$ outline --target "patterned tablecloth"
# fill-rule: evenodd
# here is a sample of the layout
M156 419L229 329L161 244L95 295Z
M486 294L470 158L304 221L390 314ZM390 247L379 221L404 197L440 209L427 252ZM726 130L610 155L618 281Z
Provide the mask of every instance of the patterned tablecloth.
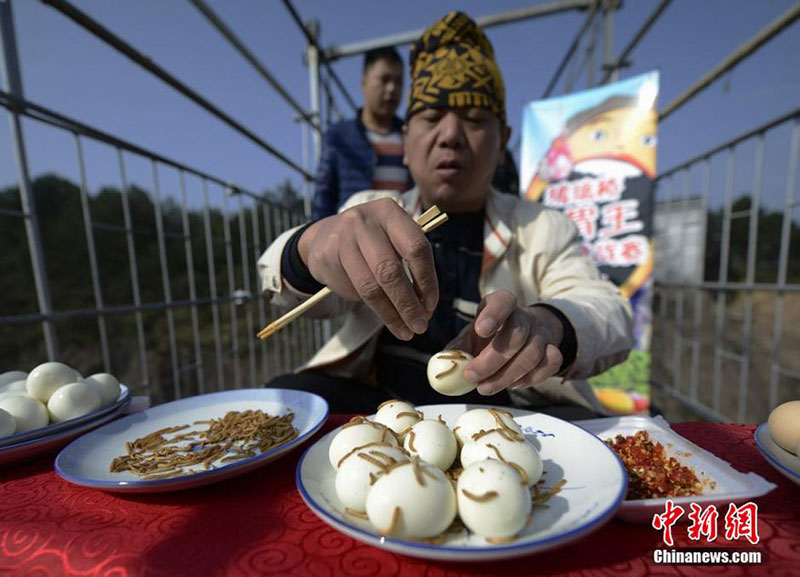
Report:
M631 525L615 519L581 541L538 555L502 562L464 564L426 561L395 555L352 540L319 520L304 504L295 487L295 470L300 450L241 477L197 489L167 494L123 496L72 486L52 470L53 455L0 469L0 574L4 577L80 575L85 576L222 576L289 575L321 577L339 575L358 577L490 575L517 576L536 574L582 576L689 575L800 575L800 488L774 470L755 449L752 426L685 422L674 426L674 430L746 472L753 471L779 486L757 501L759 544L724 539L724 529L713 543L689 540L686 523L674 527L675 549L731 547L762 552L762 564L746 566L655 565L653 550L664 547L661 533L648 525ZM319 435L346 421L345 416L332 416ZM726 510L720 506L720 526Z

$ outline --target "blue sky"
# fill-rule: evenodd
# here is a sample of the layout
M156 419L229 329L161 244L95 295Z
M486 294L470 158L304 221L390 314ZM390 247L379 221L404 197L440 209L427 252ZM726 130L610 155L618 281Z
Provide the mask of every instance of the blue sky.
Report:
M258 193L288 178L300 184L299 176L206 112L87 33L58 12L34 0L12 0L26 98ZM76 5L296 161L302 162L301 132L291 109L187 0L144 0L140 1L74 0ZM800 75L796 73L800 42L800 23L795 23L734 71L663 122L659 128L659 169L664 169L796 107L800 101ZM794 3L789 0L675 0L632 56L632 66L621 73L622 78L655 69L660 71L659 108L670 101ZM295 5L302 16L321 20L323 46L362 40L425 26L454 8L462 9L474 17L531 5L531 0L454 1L296 0ZM516 142L523 103L539 98L583 20L584 13L573 12L488 29L506 81L508 116ZM308 73L301 60L305 40L279 0L208 0L210 5L302 105L308 106ZM26 120L25 135L32 175L53 171L78 181L74 139L64 132ZM777 207L783 198L789 133L786 126L767 138L765 201ZM85 150L90 188L120 184L116 153L104 145L86 143ZM616 18L615 54L623 48L657 4L659 0L628 0ZM0 121L0 187L17 182L6 114ZM360 57L338 61L334 67L353 95L359 100ZM737 157L737 191L752 188L752 146L745 146ZM152 171L147 161L126 155L129 180L152 189ZM174 194L178 179L172 170L159 170L163 196ZM721 162L712 163L712 180L722 182ZM190 200L198 201L198 184L189 181ZM693 171L689 187L696 190L700 180ZM340 109L350 112L345 100L338 99ZM584 76L575 85L585 87Z

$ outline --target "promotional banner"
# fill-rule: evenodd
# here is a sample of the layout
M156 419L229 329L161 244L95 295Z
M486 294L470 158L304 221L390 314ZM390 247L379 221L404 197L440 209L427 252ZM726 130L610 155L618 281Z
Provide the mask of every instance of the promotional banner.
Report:
M635 347L627 361L590 380L600 401L611 412L625 414L647 411L649 404L649 382L653 253L652 232L653 191L656 168L658 72L652 72L619 82L557 98L532 102L524 107L521 131L520 181L521 193L525 198L563 211L576 225L583 239L585 252L631 302L634 318Z

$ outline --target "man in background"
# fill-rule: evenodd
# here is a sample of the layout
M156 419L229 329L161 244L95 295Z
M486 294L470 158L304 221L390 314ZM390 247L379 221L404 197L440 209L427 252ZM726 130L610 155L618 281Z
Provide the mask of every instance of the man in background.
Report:
M355 117L332 125L324 136L315 185L312 213L312 219L317 220L336 213L340 206L354 193L365 190L381 190L404 191L411 187L408 170L403 164L403 148L402 121L395 115L403 93L403 62L396 49L389 47L370 50L365 55L361 86L364 98L364 104Z

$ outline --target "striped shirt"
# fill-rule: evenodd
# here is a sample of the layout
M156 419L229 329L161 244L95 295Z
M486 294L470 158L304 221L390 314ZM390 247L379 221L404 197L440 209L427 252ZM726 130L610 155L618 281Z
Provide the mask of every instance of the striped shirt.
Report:
M367 135L375 153L376 161L373 177L372 190L394 190L402 192L408 188L408 170L403 164L403 144L402 133L398 131L382 134L367 129Z

